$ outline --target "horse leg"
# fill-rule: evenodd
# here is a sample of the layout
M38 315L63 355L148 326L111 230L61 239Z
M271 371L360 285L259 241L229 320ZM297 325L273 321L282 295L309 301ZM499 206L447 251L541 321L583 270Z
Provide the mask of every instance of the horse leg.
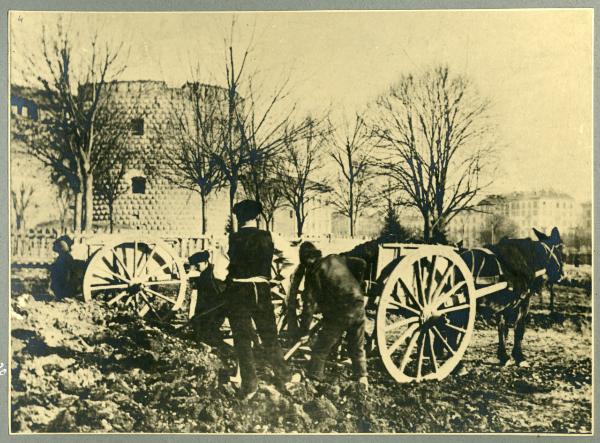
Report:
M506 343L508 335L508 325L506 315L505 313L499 313L498 316L498 328L499 340L498 351L497 355L501 365L504 366L509 362L510 358L507 352L506 347Z
M555 294L553 288L553 284L549 284L548 287L550 294L550 314L553 315L554 313L554 306Z
M528 364L525 360L522 350L522 343L524 335L527 317L529 310L531 294L527 294L521 303L518 309L517 318L515 322L515 329L514 344L512 354L512 356L517 364L522 367L528 367Z

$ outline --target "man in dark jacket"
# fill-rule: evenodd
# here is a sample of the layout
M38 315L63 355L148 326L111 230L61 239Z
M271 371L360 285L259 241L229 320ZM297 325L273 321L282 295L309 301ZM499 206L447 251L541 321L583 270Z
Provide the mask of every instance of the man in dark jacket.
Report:
M271 268L274 251L273 241L269 232L257 228L256 220L262 210L260 203L250 200L245 200L235 205L233 211L238 221L239 229L229 236L229 257L230 261L228 269L226 299L229 320L233 335L235 349L238 359L242 381L241 393L244 399L252 398L258 389L258 383L252 346L254 331L252 325L253 319L267 356L280 383L284 384L290 380L290 373L283 357L283 353L278 340L274 311L270 291Z
M58 254L57 259L50 265L50 288L56 298L61 299L68 297L74 297L77 292L77 285L75 269L75 261L71 254L71 246L72 242L66 235L56 239L53 245L53 251Z
M304 274L305 280L303 297L304 305L300 323L300 334L307 334L316 304L323 316L321 329L313 346L308 376L317 380L323 380L325 363L333 347L337 344L345 332L348 345L348 349L352 362L354 375L364 387L368 388L365 346L365 319L364 294L360 280L366 266L364 260L332 254L325 257L311 242L304 242L300 248L300 267L296 273L290 296L295 297L294 289Z

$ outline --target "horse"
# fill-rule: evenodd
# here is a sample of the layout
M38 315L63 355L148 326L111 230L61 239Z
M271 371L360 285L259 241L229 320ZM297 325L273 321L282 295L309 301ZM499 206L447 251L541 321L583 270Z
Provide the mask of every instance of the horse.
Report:
M493 313L497 316L499 341L497 355L501 365L506 366L514 362L521 367L529 367L523 352L522 345L532 294L540 292L545 278L547 286L556 283L563 277L563 245L558 229L554 227L549 236L533 228L537 241L529 239L513 239L503 238L497 244L475 249L458 251L460 255L472 272L476 285L489 284L503 281L507 283L506 289L493 293L481 298L479 303L491 308ZM506 348L510 322L514 324L514 343L510 357ZM544 277L538 273L543 270Z

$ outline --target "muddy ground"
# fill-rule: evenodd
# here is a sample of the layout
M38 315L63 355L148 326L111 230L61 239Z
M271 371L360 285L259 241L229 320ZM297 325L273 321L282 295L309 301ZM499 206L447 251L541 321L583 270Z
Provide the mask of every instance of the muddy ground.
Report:
M12 432L321 432L490 432L589 433L591 428L591 303L589 295L582 289L557 287L557 315L549 316L546 299L534 299L524 346L531 368L499 367L495 358L497 336L493 322L479 318L473 340L464 357L467 375L451 376L442 381L407 385L396 384L380 365L376 356L370 360L371 389L365 394L349 381L349 367L336 365L330 369L328 382L317 386L303 381L290 393L280 393L273 384L272 374L266 371L261 374L262 384L258 395L248 402L239 401L229 380L233 356L227 346L212 346L197 342L188 330L176 330L140 320L129 314L112 311L99 304L73 300L57 301L48 295L45 270L13 270L13 290L11 303L12 359L11 382ZM302 362L294 361L295 369L301 369Z

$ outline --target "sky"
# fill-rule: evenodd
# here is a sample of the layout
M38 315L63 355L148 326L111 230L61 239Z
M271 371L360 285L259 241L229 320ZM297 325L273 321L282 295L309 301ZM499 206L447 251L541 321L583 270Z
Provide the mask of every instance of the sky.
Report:
M266 89L274 88L289 77L290 102L296 102L300 110L316 113L329 109L336 115L349 115L364 108L404 74L417 73L439 64L446 64L454 72L469 77L482 95L491 100L493 117L497 127L499 171L489 192L529 191L550 188L568 193L580 201L591 200L592 178L593 14L591 10L548 9L540 10L292 12L246 13L142 13L64 14L14 11L11 17L11 73L13 82L25 82L18 68L23 62L25 54L39 52L39 39L43 23L51 30L59 17L78 33L82 42L92 29L99 30L101 37L116 42L125 41L129 57L122 79L131 80L149 79L166 81L170 86L178 86L191 78L190 66L200 66L200 80L223 85L225 40L229 35L233 16L236 21L234 39L239 50L252 41L254 50L248 64Z

